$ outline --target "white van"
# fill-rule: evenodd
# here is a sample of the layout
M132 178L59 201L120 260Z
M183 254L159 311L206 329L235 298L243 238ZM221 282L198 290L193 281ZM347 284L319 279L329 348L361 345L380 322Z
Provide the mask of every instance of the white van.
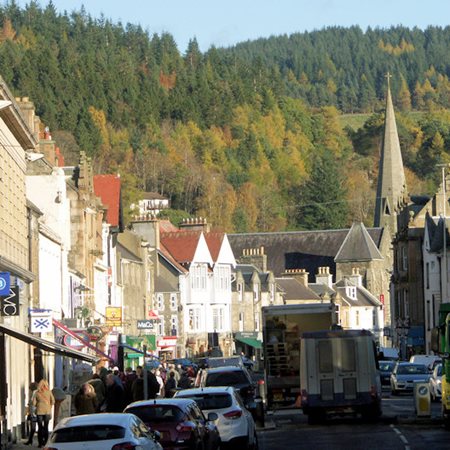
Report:
M425 365L430 371L434 368L437 363L441 362L441 357L437 355L413 355L412 357L411 355L409 362L412 363Z
M373 335L367 330L334 330L332 331L304 332L301 338L300 373L301 404L304 414L308 414L308 421L312 423L325 418L327 414L335 414L360 413L367 418L377 418L381 413L381 385L376 355L376 347Z

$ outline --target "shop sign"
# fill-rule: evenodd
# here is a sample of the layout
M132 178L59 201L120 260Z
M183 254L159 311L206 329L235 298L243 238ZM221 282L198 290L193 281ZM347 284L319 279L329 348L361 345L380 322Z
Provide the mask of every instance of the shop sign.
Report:
M111 326L121 326L122 324L122 308L120 307L106 307L106 313L105 315L106 319L106 323Z
M154 328L154 321L152 320L137 320L137 329L142 329L153 330Z
M31 316L31 333L47 333L51 332L53 327L51 311L47 312L35 313Z
M10 292L10 273L8 272L0 272L0 296L9 296Z
M19 298L19 287L9 288L9 295L1 297L1 316L18 316L20 311Z
M171 347L176 346L177 342L177 338L175 337L165 336L167 337L162 338L158 340L158 347Z
M64 344L69 347L75 349L79 349L85 346L84 345L84 344L71 335L66 334L63 339ZM83 331L81 331L71 330L73 334L75 334L80 337L80 339L84 340L85 342L89 342L89 336L87 332Z

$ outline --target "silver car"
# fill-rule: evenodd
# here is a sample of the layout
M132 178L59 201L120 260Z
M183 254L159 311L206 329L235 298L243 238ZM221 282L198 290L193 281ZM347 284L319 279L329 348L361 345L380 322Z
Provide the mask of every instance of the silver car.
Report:
M394 368L390 380L391 391L392 395L396 395L402 392L413 392L415 382L429 382L430 374L426 365L406 362L398 362Z
M429 381L429 386L431 399L434 401L442 397L442 379L443 365L440 363L435 366L435 367Z

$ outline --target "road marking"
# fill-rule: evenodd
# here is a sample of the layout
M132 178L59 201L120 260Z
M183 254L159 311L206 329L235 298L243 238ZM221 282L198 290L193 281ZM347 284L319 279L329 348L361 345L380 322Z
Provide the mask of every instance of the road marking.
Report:
M390 426L393 430L399 437L401 441L405 444L405 450L410 450L410 447L408 441L404 435L402 434L403 433L391 424Z

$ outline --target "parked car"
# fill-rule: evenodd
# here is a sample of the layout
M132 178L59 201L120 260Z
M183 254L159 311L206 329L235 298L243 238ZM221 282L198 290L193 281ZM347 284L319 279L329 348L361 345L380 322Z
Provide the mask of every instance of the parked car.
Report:
M395 366L395 361L389 360L386 361L382 360L384 361L379 361L379 368L381 384L384 385L390 385L390 378L393 370Z
M177 358L166 361L169 364L181 365L182 369L192 368L195 374L197 373L198 369L198 365L190 359L188 358Z
M195 401L191 399L177 398L167 398L134 402L126 407L125 412L131 413L137 416L148 426L159 431L160 435L160 442L164 449L183 450L217 450L220 445L220 437L218 429L214 422L218 419L218 415L213 412L209 413L207 419Z
M139 418L132 414L124 413L102 413L96 414L83 415L65 418L58 422L50 436L44 450L73 450L81 448L85 448L91 450L131 450L135 449L150 450L162 450L162 447L158 441L159 433L150 431L148 427Z
M427 366L423 364L418 364L407 362L398 362L392 371L390 382L392 395L396 395L401 392L412 392L414 387L414 382L420 381L425 382L429 382L430 374Z
M442 397L442 381L443 367L442 363L438 363L434 368L429 380L429 387L431 399L434 401Z
M242 398L247 409L251 411L254 417L256 412L256 404L255 400L256 392L256 385L252 379L247 369L243 366L225 366L221 367L210 368L202 370L196 378L195 387L226 386L232 386L237 390Z
M227 447L233 447L241 449L249 449L256 450L258 446L255 423L251 414L246 408L241 397L233 387L225 386L227 387L209 387L188 389L179 391L174 396L178 398L189 398L194 399L205 415L211 412L217 412L218 418L215 422L218 428L221 439L221 450Z

